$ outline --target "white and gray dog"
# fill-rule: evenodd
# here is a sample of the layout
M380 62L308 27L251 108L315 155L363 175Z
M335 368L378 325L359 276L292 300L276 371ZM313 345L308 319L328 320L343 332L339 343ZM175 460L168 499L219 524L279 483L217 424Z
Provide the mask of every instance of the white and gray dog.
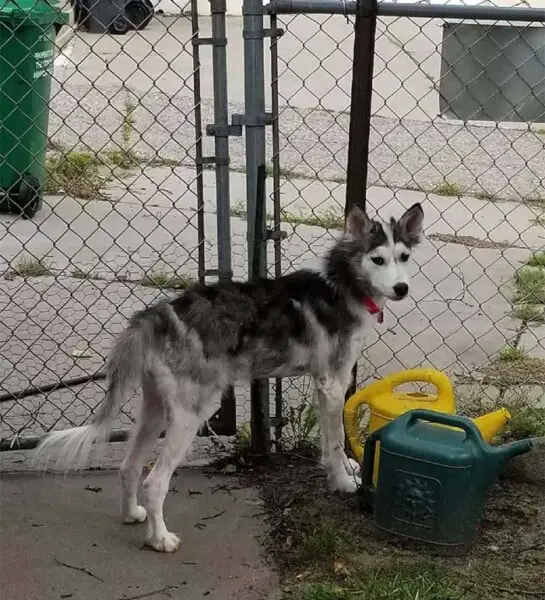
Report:
M361 351L365 330L380 318L386 300L402 300L410 291L407 265L412 249L422 238L423 212L421 204L414 204L396 221L393 217L387 224L373 220L358 208L352 210L347 221L347 230L326 254L323 271L300 270L274 280L195 285L170 301L161 301L135 314L113 348L107 364L108 385L105 399L96 412L92 424L49 434L40 445L37 455L46 460L54 454L58 458L56 467L85 466L93 443L107 441L112 422L136 383L141 383L143 392L141 410L127 456L121 466L122 498L122 518L125 523L148 521L145 543L158 551L173 552L180 546L179 537L167 530L163 515L163 506L172 474L184 457L202 424L215 413L224 390L238 380L295 376L310 374L314 380L319 407L322 442L322 458L332 490L352 492L357 488L352 465L344 451L343 405L353 366ZM166 438L157 460L143 484L144 507L137 503L137 489L143 466L158 436L165 429Z

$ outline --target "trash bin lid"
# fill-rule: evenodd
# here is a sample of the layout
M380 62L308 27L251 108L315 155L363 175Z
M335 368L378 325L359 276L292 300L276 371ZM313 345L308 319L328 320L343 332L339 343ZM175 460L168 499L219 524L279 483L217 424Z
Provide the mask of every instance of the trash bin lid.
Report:
M69 17L68 13L62 11L56 0L0 0L0 22L24 22L23 24L28 26L49 24L53 23L61 25L66 25L69 21Z

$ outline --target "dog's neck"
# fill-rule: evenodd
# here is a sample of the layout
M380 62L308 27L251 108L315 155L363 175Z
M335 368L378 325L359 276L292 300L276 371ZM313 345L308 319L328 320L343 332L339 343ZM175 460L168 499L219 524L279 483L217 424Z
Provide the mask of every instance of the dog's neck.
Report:
M378 296L369 281L358 277L349 257L343 250L342 244L337 244L326 255L323 272L324 277L337 295L345 301L348 306L353 306L357 312L365 311L375 316L382 323L385 298Z

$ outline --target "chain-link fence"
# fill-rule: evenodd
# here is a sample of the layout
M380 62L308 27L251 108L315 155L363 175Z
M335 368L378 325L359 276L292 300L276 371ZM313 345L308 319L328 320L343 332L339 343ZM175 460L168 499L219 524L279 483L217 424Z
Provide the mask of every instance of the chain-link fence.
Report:
M355 17L340 14L272 15L265 45L264 70L245 68L246 88L239 57L258 52L260 36L244 33L253 14L225 20L222 11L198 19L196 2L182 7L178 16L155 15L149 23L120 35L92 33L76 23L62 28L57 38L49 112L44 205L30 220L4 211L0 218L1 304L0 345L1 432L4 468L27 468L26 453L46 431L85 423L103 395L100 371L111 342L134 310L197 279L211 281L222 274L246 278L249 264L248 231L253 231L251 195L260 158L260 126L270 174L267 180L268 272L273 277L301 266L316 266L344 222ZM385 323L372 333L358 366L358 383L404 368L426 365L445 370L456 382L457 402L473 415L500 404L530 406L532 420L545 427L543 380L545 352L545 159L545 29L542 22L459 21L404 16L377 18L368 171L367 207L387 217L420 200L426 212L427 240L416 253L411 300L388 308ZM310 382L306 378L272 382L266 403L276 420L277 436L305 442L315 432L312 405ZM242 387L235 389L237 427L250 422L250 391ZM14 37L1 22L0 59L12 73L23 67L5 59ZM233 401L227 397L216 429L232 434ZM0 156L3 193L20 192L21 180L3 181L8 158L4 147ZM24 126L4 109L7 87L2 86L2 132ZM122 440L134 414L131 401L115 425ZM196 457L210 457L220 438L210 437L197 444ZM264 98L247 96L255 77L254 94L264 80ZM111 444L112 462L117 462L119 444ZM238 137L246 124L246 141Z
M0 60L2 65L0 178L2 186L0 227L1 297L0 353L1 433L4 467L28 466L24 449L32 448L46 431L84 424L103 397L103 364L111 344L132 313L162 296L172 294L194 281L214 280L220 274L214 172L214 138L202 134L207 125L215 122L213 58L211 49L200 47L211 34L211 19L197 17L197 3L181 5L178 16L154 16L150 22L134 21L147 5L124 15L132 28L124 34L120 15L113 29L100 21L111 18L100 4L75 3L61 7L71 15L71 22L64 25L55 6L34 1L20 4L18 14L8 13L16 4L1 4ZM234 276L246 277L246 228L243 219L233 219L231 246ZM234 433L233 398L227 398L212 425L217 435ZM134 401L124 406L113 438L122 441L133 418ZM24 198L25 181L44 192L43 206L39 208L38 194ZM249 419L243 393L238 394L238 417ZM219 438L197 443L197 459ZM121 445L115 444L110 446L114 463ZM240 193L241 181L235 180L233 193ZM56 10L49 22L43 14Z
M542 22L498 21L493 13L483 20L463 20L464 7L458 6L459 19L387 17L377 19L372 80L366 91L372 93L366 198L358 202L387 219L418 201L425 207L427 240L416 252L411 300L388 307L385 322L372 333L358 366L358 385L396 371L423 365L443 370L454 380L459 410L474 416L505 405L514 416L511 430L520 429L527 435L545 435L545 400L542 370L545 365L545 126L545 28ZM287 236L275 256L277 274L317 260L343 227L347 196L347 166L354 52L354 17L341 14L272 15L271 29L283 29L272 41L273 109L277 109L277 148L272 147L277 176L270 190L278 205L280 226ZM283 414L293 414L292 402L300 400L302 379L283 382ZM298 4L272 3L271 12L297 12ZM300 12L325 12L329 9L306 3ZM365 130L359 130L360 144L365 146ZM299 435L308 436L307 428L299 427Z

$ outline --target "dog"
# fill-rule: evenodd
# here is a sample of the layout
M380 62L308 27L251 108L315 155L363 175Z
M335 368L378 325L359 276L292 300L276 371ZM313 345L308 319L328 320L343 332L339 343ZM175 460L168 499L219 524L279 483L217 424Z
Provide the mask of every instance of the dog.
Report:
M93 444L108 440L111 424L136 381L143 387L141 408L127 454L120 468L122 492L122 518L125 523L147 522L145 544L162 553L178 550L180 538L167 530L162 511L171 476L186 454L201 425L214 415L224 391L238 380L312 375L320 417L322 459L332 491L355 492L358 483L344 449L343 404L352 369L361 351L365 333L381 315L387 300L400 301L409 294L408 261L415 246L421 241L424 215L420 204L415 204L398 219L382 222L369 218L363 210L355 207L348 216L346 230L326 254L322 271L299 270L273 280L268 279L192 286L171 300L163 300L135 314L114 345L107 362L107 392L91 424L48 434L39 446L36 454L47 460L57 454L57 468L84 467ZM145 461L161 431L165 430L165 443L151 471L143 483L144 506L137 504L137 488Z

